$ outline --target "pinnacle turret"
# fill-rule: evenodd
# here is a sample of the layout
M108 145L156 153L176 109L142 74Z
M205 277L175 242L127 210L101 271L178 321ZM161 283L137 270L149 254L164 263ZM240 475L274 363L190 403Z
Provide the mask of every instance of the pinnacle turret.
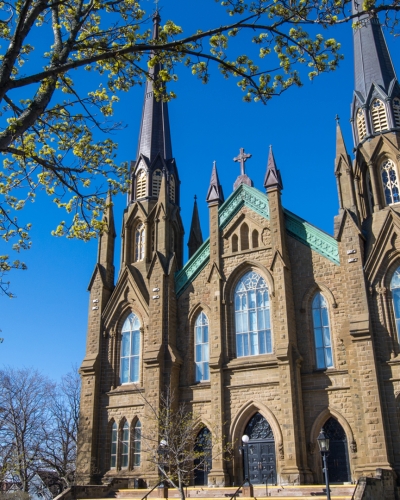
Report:
M210 183L206 199L207 203L215 203L213 202L224 203L224 198L222 186L220 185L217 170L216 163L214 160Z
M270 146L266 173L264 181L264 186L266 190L277 187L279 190L283 190L283 186L281 178L280 171L277 169L275 160L272 149L272 146Z
M203 242L202 232L201 230L200 221L197 204L197 197L195 196L194 200L194 204L191 225L188 243L189 253L189 259L196 252Z

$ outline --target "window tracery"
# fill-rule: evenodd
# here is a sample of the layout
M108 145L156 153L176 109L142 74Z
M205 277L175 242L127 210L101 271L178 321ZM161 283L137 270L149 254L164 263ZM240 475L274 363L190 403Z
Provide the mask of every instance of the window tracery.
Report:
M209 381L209 331L208 333L209 324L208 319L203 310L198 316L195 323L195 382Z
M321 292L317 292L312 303L312 314L315 346L316 364L317 369L321 369L328 368L333 366L331 339L330 327L329 322L328 307L325 299Z
M381 168L381 175L385 200L386 204L389 205L400 201L399 190L399 184L396 166L392 160L388 159L382 163Z
M147 185L146 172L142 169L140 171L137 176L136 193L136 197L137 199L142 198L146 196L146 189Z
M372 123L374 132L378 132L388 129L388 125L386 109L385 104L379 99L375 99L372 103L371 107L371 111Z
M131 313L125 321L122 328L121 355L121 366L120 373L121 383L134 383L139 382L140 335L140 323L138 318L135 314Z
M144 259L145 251L145 227L144 223L139 223L136 228L135 233L135 263Z
M270 316L270 303L268 289L266 282L263 277L251 270L242 277L236 287L234 300L235 306L235 324L237 357L250 356L272 352L272 338Z

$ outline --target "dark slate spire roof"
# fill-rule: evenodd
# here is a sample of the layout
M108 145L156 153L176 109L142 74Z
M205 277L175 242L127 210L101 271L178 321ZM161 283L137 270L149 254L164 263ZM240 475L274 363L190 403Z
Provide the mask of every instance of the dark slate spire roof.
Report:
M378 17L374 15L371 19L367 14L365 14L354 19L360 23L360 27L353 30L354 43L355 71L355 91L361 93L365 101L373 83L383 88L388 95L389 86L392 80L396 79L395 71L386 43ZM355 14L363 9L362 4L362 0L353 0L353 14Z
M266 173L264 181L264 186L267 190L276 187L282 190L283 186L281 178L280 171L277 169L275 160L272 149L272 146L270 146Z
M159 153L164 160L169 160L173 158L172 153L171 139L167 103L155 99L153 91L153 82L150 78L146 83L141 125L137 155L137 160L141 154L147 158L151 163ZM157 11L153 17L153 38L155 41L158 37L160 21L161 19ZM160 64L156 64L155 67L150 69L149 73L152 78L156 77L161 68Z
M216 201L220 203L224 203L224 198L222 186L220 185L216 166L216 162L214 160L210 183L206 199L207 203L215 202Z
M195 252L196 252L203 242L202 232L201 229L199 216L197 204L197 198L195 195L194 200L194 204L190 232L188 243L189 253L189 260Z

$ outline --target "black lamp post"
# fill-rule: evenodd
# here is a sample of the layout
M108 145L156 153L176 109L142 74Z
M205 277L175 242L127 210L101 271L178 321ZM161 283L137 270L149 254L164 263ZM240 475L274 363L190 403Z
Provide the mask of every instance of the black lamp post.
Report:
M324 432L322 428L321 431L317 439L317 440L323 461L324 466L323 471L325 475L326 489L327 496L327 500L331 500L329 484L328 470L327 465L327 457L329 454L329 439Z
M247 486L251 487L250 475L249 470L249 455L248 450L249 436L243 434L242 439L243 446L240 446L240 451L244 450L243 451L244 455L245 475L245 480L244 485Z
M158 449L158 459L159 465L163 466L162 467L165 472L166 461L165 459L167 451L167 444L168 444L166 440L162 439L160 442ZM159 487L160 488L164 488L165 486L165 478L163 474Z

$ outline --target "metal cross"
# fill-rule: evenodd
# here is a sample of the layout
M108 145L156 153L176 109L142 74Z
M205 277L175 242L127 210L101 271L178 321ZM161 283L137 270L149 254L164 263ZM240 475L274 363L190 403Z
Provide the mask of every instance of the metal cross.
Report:
M245 167L244 165L248 158L252 158L250 157L253 155L244 153L244 148L240 148L240 154L232 160L239 163L240 161L241 175L244 175L245 173Z

